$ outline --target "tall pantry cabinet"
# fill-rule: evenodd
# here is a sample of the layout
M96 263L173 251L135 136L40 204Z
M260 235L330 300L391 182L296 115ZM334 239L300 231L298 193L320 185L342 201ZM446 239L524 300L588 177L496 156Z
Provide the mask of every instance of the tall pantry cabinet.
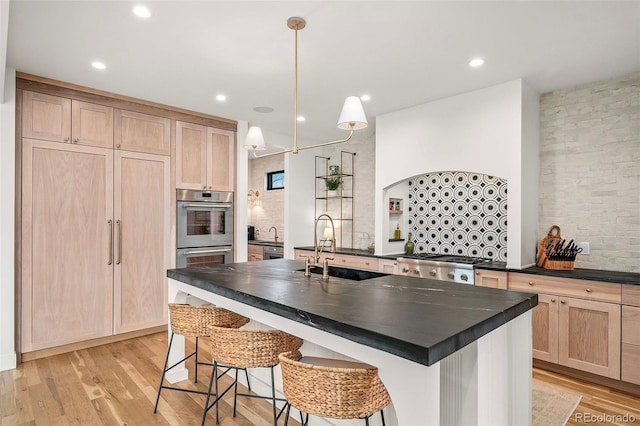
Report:
M171 207L173 203L170 167L170 119L163 118L68 98L24 90L22 98L22 182L21 353L29 352L166 324L166 270L171 266Z

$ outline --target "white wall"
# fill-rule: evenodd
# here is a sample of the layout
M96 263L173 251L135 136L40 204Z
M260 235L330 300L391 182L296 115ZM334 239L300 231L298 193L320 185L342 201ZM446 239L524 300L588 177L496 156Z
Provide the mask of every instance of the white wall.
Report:
M521 233L521 267L531 266L535 264L537 241L543 237L538 235L539 191L540 156L540 95L523 82L522 89L522 126L521 187L521 200L522 204L520 225Z
M4 97L0 106L0 199L5 201L5 208L0 209L0 366L0 371L16 368L16 357L14 339L15 318L14 313L14 252L15 246L14 229L15 171L15 70L7 68L4 73L5 77L4 86Z
M522 149L523 82L519 79L513 81L376 117L376 230L383 229L384 190L395 183L412 176L434 171L467 171L479 172L503 178L508 181L508 266L517 268L532 263L534 259L522 248L529 246L535 247L536 241L522 231L523 205L530 209L529 201L523 204ZM379 231L376 235L377 252L381 252L383 235ZM533 133L529 123L526 127L527 138ZM537 198L537 187L532 190ZM531 102L527 94L527 105ZM533 194L527 194L527 200Z
M248 129L248 122L239 120L237 125L236 142L236 204L235 208L236 226L235 230L236 234L235 262L247 262L247 218L245 212L247 211L248 171L248 151L243 147Z

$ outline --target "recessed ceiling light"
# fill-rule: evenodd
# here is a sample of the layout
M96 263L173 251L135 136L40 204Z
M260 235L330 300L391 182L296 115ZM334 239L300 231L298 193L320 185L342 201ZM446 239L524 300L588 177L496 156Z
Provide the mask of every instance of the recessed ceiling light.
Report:
M150 11L146 6L138 5L133 8L133 11L136 16L143 18L148 18L152 15Z
M106 69L106 65L102 62L98 61L95 61L91 63L92 67L96 68L94 69L102 70Z
M482 66L484 63L484 59L480 58L473 58L473 59L469 61L469 66L475 68Z
M274 111L275 110L271 107L265 106L260 106L252 108L254 111L260 113L270 113Z
M303 122L307 119L303 116L298 116L297 119L298 122Z
M360 98L362 101L366 101L365 102L370 100L371 99L370 95L365 94L360 97Z
M226 101L227 98L226 97L224 94L219 94L216 96L216 100L220 101L223 102L221 101Z

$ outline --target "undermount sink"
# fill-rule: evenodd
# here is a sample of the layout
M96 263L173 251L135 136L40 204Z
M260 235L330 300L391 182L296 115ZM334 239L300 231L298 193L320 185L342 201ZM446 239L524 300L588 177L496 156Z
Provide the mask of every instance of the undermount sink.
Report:
M381 273L372 271L360 270L339 267L329 266L329 276L334 277L358 281L366 280L386 276L390 274ZM314 274L322 275L323 271L322 267L312 266L310 268L310 272ZM304 269L298 269L297 271L304 272Z

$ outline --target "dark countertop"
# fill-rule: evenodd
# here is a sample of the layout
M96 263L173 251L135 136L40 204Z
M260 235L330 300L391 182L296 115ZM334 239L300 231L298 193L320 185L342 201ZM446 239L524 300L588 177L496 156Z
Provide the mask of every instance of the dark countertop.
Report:
M545 276L550 276L564 278L568 278L593 281L597 281L631 285L640 285L640 273L601 270L581 268L576 268L572 271L564 270L555 270L547 269L535 266L523 269L517 269L507 268L505 263L494 262L489 264L476 265L474 269L486 269Z
M358 282L334 277L325 282L319 274L305 279L302 262L284 259L220 265L208 267L167 270L168 277L211 292L386 352L426 365L433 364L506 323L537 305L537 295L533 294L456 284L433 280L391 275Z
M258 240L248 240L248 244L250 245L271 246L279 246L283 247L284 243L279 241L279 242L272 241Z
M367 251L367 250L347 248L337 248L335 253L340 254L348 255L369 257L383 259L388 259L395 260L402 255L401 254L393 255L376 255ZM294 247L295 250L314 251L314 246L305 246L303 247ZM323 253L327 253L327 249L323 249Z

